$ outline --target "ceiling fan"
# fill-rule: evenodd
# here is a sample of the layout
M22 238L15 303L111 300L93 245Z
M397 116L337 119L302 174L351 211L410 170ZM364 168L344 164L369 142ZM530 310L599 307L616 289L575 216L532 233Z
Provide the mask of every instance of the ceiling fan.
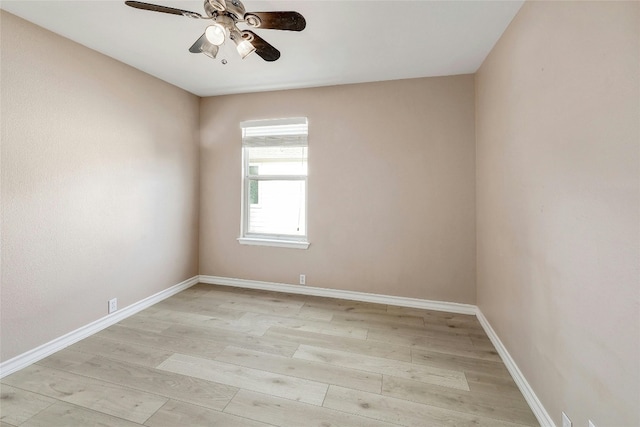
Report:
M206 16L190 11L136 1L125 1L125 4L133 8L184 16L189 18L211 20L212 24L207 27L204 33L188 50L193 53L203 53L211 58L215 58L221 46L228 38L235 43L238 54L243 58L254 52L266 61L276 61L280 56L280 52L251 30L241 30L237 27L237 23L243 23L252 28L301 31L306 27L306 21L300 13L291 11L257 12L246 12L245 7L240 0L204 0L204 8Z

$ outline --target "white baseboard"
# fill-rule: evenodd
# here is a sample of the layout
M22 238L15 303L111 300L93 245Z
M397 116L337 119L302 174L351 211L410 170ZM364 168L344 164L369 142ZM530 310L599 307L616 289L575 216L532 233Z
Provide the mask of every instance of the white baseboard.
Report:
M476 315L484 330L493 344L514 380L541 426L546 427L556 427L554 422L540 401L513 359L479 308L477 308Z
M280 292L334 298L391 305L448 312L461 314L476 315L476 305L447 302L426 300L413 298L383 295L361 292L305 286L231 278L214 276L200 275L199 278L200 283L220 285Z
M0 363L0 379L30 365L62 349L104 329L136 313L173 295L198 283L198 275L191 278L106 316L31 350L4 362Z

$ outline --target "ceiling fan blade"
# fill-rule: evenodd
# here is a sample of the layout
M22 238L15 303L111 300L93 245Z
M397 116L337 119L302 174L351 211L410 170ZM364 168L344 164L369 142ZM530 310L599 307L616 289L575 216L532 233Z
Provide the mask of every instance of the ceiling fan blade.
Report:
M247 23L248 24L257 28L296 31L301 31L305 29L306 25L306 20L300 13L291 11L278 11L274 12L253 12L245 14L244 18Z
M244 38L252 44L256 48L255 53L259 55L263 60L271 62L277 60L280 56L280 52L274 47L268 43L263 39L251 31L246 30L242 32Z
M195 12L163 6L135 1L125 1L125 4L131 7L139 9L152 11L166 13L194 18L203 18L203 16Z

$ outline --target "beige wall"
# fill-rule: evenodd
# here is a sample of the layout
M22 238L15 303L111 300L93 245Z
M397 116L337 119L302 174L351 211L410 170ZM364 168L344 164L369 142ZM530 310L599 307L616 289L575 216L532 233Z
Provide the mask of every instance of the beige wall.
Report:
M640 275L639 150L640 2L526 2L483 65L476 77L478 304L556 423L561 426L561 411L565 411L575 426L586 426L588 417L598 426L640 426L640 350Z
M473 75L431 78L207 98L201 101L201 205L200 274L296 284L300 273L307 274L307 285L312 286L475 304L475 255L474 88ZM311 247L305 250L240 245L236 240L240 232L241 137L239 125L242 120L308 116L309 126L308 230Z
M1 360L6 360L107 315L107 299L117 297L122 308L197 274L198 244L198 98L116 61L2 11L1 42L1 197L2 201L1 238Z

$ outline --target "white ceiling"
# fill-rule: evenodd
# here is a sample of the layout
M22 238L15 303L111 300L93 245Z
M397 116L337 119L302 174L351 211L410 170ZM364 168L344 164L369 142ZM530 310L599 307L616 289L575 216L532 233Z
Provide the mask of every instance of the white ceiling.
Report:
M242 61L229 43L222 47L215 61L202 54L192 54L187 50L203 32L209 21L134 9L117 0L99 1L92 0L80 1L1 1L0 8L200 96L204 96L433 76L465 74L476 71L522 5L523 0L505 1L407 1L251 0L243 1L248 11L296 10L306 18L307 26L303 32L267 30L254 31L281 51L281 58L275 62L266 62L253 53ZM194 11L204 15L202 0L142 0L147 2ZM222 57L229 61L225 66L221 62Z

